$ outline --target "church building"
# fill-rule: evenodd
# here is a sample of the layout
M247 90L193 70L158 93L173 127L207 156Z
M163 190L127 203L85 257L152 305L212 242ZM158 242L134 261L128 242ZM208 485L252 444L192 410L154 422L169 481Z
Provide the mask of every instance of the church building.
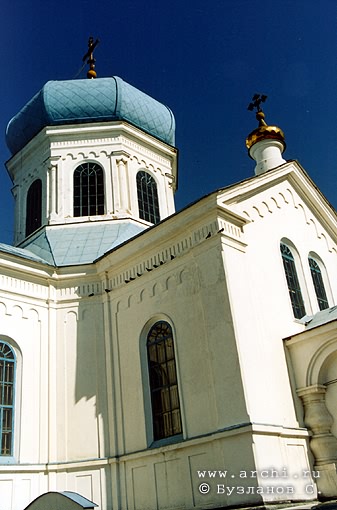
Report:
M337 213L297 161L284 160L285 138L281 129L267 124L256 97L258 126L246 138L253 173L244 180L213 192L175 213L174 196L177 184L177 154L174 116L170 109L118 77L48 82L8 123L6 139L12 155L6 166L13 183L15 203L15 236L13 246L0 243L0 510L22 510L46 493L53 492L62 501L90 502L98 510L193 510L337 498Z

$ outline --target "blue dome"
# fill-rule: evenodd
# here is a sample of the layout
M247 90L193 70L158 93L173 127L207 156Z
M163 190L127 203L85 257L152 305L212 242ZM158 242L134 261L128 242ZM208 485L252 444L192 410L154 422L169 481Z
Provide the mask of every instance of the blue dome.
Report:
M62 81L49 81L44 86L11 120L7 126L6 137L7 145L13 155L20 150L42 129L47 126L121 120L127 121L146 132L171 145L175 143L175 123L173 113L169 108L117 77L106 78Z

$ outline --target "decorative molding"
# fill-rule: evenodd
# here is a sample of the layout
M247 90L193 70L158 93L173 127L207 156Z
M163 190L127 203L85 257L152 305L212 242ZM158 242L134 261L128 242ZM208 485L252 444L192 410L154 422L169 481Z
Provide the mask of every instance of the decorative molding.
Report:
M130 140L129 139L124 137L125 136L121 136L121 142L125 144L126 146L130 147L137 152L143 154L145 154L150 158L161 163L162 164L166 164L167 167L170 160L169 156L165 158L159 155L151 150L146 148L138 143ZM172 148L172 156L176 153L174 152Z
M48 287L46 286L34 283L21 279L5 275L0 275L0 291L10 292L15 295L19 295L25 297L30 297L45 300L48 298Z
M5 317L5 316L14 318L16 320L25 320L29 319L35 322L40 322L40 314L38 310L30 305L26 303L22 303L18 304L13 302L9 302L9 300L5 301L0 301L0 317Z
M197 228L184 237L179 239L173 244L155 252L137 263L115 274L105 282L98 280L87 283L77 283L82 280L80 275L77 277L73 275L63 282L52 279L49 287L25 281L0 274L0 290L9 291L16 295L41 299L48 303L61 303L72 302L84 298L96 299L98 297L119 289L148 274L178 258L187 254L195 247L209 242L217 236L221 239L229 239L244 246L241 228L223 218L219 218ZM163 284L163 289L168 288L170 280ZM75 286L73 283L75 277L77 281ZM108 272L113 273L113 269Z
M143 155L147 155L148 158L168 167L170 167L170 155L166 158L163 157L151 150L146 148L138 143L130 140L122 136L117 136L115 137L107 138L75 140L69 141L70 140L54 142L51 143L51 149L64 148L68 148L79 149L83 155L84 148L92 149L94 147L110 146L112 151L107 151L107 148L95 152L98 154L104 154L105 156L114 154L113 146L120 145L122 144L132 149L136 152ZM77 156L74 156L75 152L74 150L65 155L59 156L63 159L70 157L77 160ZM140 157L133 153L132 157L140 159L138 158ZM120 152L118 149L116 153Z
M106 151L97 151L95 152L91 150L87 152L81 151L77 153L73 152L69 152L60 158L64 161L69 160L75 161L82 160L91 160L89 159L98 160L102 164L101 160L102 156L105 158L111 158L115 156L120 156L116 158L116 164L118 164L121 160L125 162L127 157L131 161L135 161L140 166L149 169L155 173L158 171L163 175L165 175L171 178L174 183L174 176L170 173L164 170L171 170L171 166L169 163L169 161L162 158L156 158L158 163L162 163L165 168L161 168L158 166L156 166L152 163L145 160L144 157L141 158L136 155L130 155L124 151L111 151L110 153ZM27 177L31 177L29 174ZM28 182L30 181L24 178Z
M123 296L116 301L115 305L117 313L123 310L127 310L133 306L156 297L161 294L167 292L171 289L176 289L183 284L190 285L192 281L196 290L200 284L196 279L197 273L195 269L195 264L192 264L192 266L180 268L168 275L163 275L159 279L157 278L155 282L151 281L142 287L134 290L134 292Z
M217 236L228 237L239 243L243 244L242 238L242 231L239 227L228 222L221 218L219 219L200 227L192 232L187 236L173 244L155 253L150 257L123 271L109 278L108 283L108 291L114 291L140 278L144 275L151 272L175 259L185 255L197 246L209 241L212 237Z
M55 295L54 301L57 303L60 302L64 303L68 302L72 302L81 298L92 298L95 296L101 296L104 292L104 287L101 281L94 281L96 282L85 283L78 285L69 285L63 284L62 287L56 284Z
M90 138L71 140L58 141L54 141L50 144L52 149L58 148L73 147L73 148L85 146L91 147L91 146L116 144L116 142L121 142L121 136L115 136L117 137L101 138Z
M308 226L312 226L314 228L317 239L321 240L324 238L329 252L335 251L337 254L337 247L333 245L333 241L324 233L320 224L311 212L311 211L295 192L289 188L285 188L282 192L275 190L275 194L268 197L261 197L260 201L255 203L245 204L245 209L241 212L246 215L252 222L256 221L260 218L266 218L267 213L272 214L278 209L282 209L282 205L291 206L298 211L301 211L305 222ZM281 202L282 199L283 205Z

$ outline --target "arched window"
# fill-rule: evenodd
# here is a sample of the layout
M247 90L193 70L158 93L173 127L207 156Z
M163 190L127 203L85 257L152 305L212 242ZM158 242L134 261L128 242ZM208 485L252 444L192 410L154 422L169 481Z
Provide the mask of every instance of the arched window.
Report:
M160 222L160 215L158 198L157 187L156 183L153 177L148 173L144 171L139 171L136 178L137 184L137 191L138 199L139 213L139 217L154 224Z
M173 337L171 325L164 321L159 321L152 326L147 337L147 345L149 376L151 396L153 427L153 431L154 441L183 433L182 432L180 409L177 378Z
M74 215L75 217L100 215L104 214L104 178L103 169L97 164L92 162L88 162L82 164L75 169L73 179L73 191Z
M283 262L286 279L287 281L290 298L294 315L294 317L300 319L306 314L301 290L297 274L294 257L288 246L282 243L280 244L281 251Z
M318 303L320 311L324 309L329 308L329 305L323 281L322 273L317 261L310 257L308 259L312 278Z
M9 456L13 455L13 440L14 418L14 401L15 379L15 356L12 348L6 343L0 340L0 438L1 442L0 451L0 456Z
M26 211L26 236L31 234L41 226L41 222L42 214L41 215L42 207L42 182L39 178L31 184L27 194Z

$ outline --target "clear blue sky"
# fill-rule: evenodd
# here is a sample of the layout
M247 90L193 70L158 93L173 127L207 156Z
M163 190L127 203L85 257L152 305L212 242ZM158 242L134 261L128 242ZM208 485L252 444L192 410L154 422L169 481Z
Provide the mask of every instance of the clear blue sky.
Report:
M253 175L254 163L247 155L244 138L256 125L254 114L246 109L254 92L268 94L265 110L267 123L279 125L285 132L287 145L285 159L298 159L335 208L337 208L337 116L336 112L337 74L336 62L337 48L337 5L335 0L271 0L262 2L247 0L170 0L166 2L155 0L125 0L118 2L111 0L14 0L1 5L1 84L2 108L0 122L0 158L4 162L10 157L4 141L7 121L49 80L73 79L80 68L89 35L101 39L96 51L96 69L100 77L117 75L170 107L174 112L177 124L176 143L180 151L179 168L179 190L176 196L177 210L207 193ZM13 224L11 184L4 167L0 171L0 242L11 243ZM85 78L85 71L79 76Z

